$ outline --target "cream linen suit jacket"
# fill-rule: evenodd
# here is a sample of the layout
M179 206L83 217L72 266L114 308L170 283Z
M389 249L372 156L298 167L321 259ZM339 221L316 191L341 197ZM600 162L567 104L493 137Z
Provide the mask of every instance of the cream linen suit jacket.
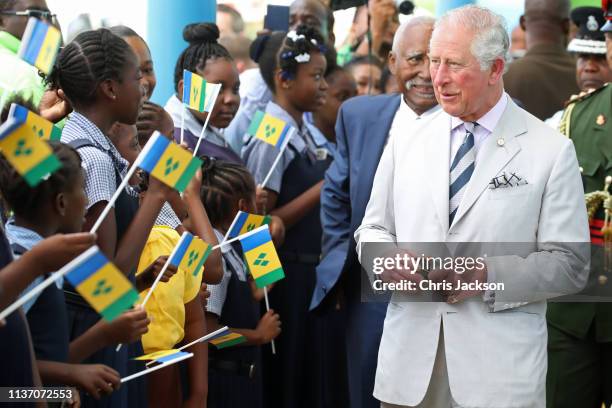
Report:
M387 311L379 354L374 396L387 403L413 406L421 402L427 390L433 367L442 322L450 390L455 401L462 407L502 408L515 407L544 407L547 357L546 299L556 295L577 292L586 284L589 252L564 243L589 242L589 234L583 188L573 143L509 100L506 108L494 132L483 141L474 171L453 223L449 229L449 168L451 117L443 110L416 124L403 135L390 138L379 164L363 222L355 234L360 261L362 244L369 242L522 242L528 247L527 252L518 256L486 259L489 277L510 287L522 286L520 303L516 301L517 293L495 292L494 303L484 302L482 297L474 297L455 306L444 303L401 302L399 293L394 294ZM528 184L512 188L488 189L491 179L505 172L512 171L527 179ZM503 146L497 145L500 138L504 140Z

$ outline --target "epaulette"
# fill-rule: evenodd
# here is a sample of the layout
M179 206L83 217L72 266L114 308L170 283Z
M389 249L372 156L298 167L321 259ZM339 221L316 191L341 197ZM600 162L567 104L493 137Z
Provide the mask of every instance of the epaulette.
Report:
M572 95L569 100L565 102L565 107L566 107L577 102L585 100L594 95L598 93L611 84L607 83L605 84L599 88L595 89L590 89L586 91L582 91L578 94L576 95Z
M595 89L584 91L577 95L573 95L568 102L566 102L564 111L561 119L558 125L559 132L567 137L571 137L570 132L570 124L571 120L572 112L577 103L586 100L592 96L596 94L610 86L610 83L605 83L602 87Z

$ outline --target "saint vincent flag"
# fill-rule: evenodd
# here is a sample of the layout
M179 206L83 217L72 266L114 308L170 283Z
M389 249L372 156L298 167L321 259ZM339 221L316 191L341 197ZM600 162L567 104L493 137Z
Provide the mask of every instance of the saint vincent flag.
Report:
M233 222L228 235L228 239L233 238L251 231L263 225L269 224L271 217L267 215L265 216L254 214L247 213L239 210Z
M255 281L257 287L261 288L284 278L284 272L269 232L268 226L264 225L246 234L239 238L243 249L245 260L249 270Z
M185 271L192 277L198 277L206 260L211 252L212 248L209 244L188 232L184 232L179 241L169 260L170 264Z
M282 120L261 111L256 111L247 131L248 134L274 146L280 148L282 145L288 134L290 127L287 123Z
M192 157L192 154L187 150L174 143L158 132L154 132L140 154L137 162L138 166L159 180L181 192L185 189L192 178L202 163L197 157Z
M149 360L161 363L169 361L181 356L187 355L190 353L181 351L177 349L172 349L168 350L163 350L155 352L138 357L134 358L134 360Z
M221 87L221 84L208 83L204 78L187 70L184 70L183 79L183 103L189 106L189 108L197 110L201 112L210 112L213 108L217 97Z
M25 121L30 115L9 115L7 121L0 126L0 150L4 156L30 186L35 187L39 182L47 177L61 166L60 162L57 158L48 144L37 136L32 130L33 123ZM17 105L13 104L11 107L11 112L15 112Z
M25 123L35 135L44 140L60 141L62 131L50 121L47 120L37 114L18 104L12 104L9 112L9 116L17 118L20 122Z
M111 321L117 317L124 311L132 307L138 299L138 294L132 285L127 279L102 253L98 247L94 246L86 251L75 260L75 264L66 275L66 279L70 282L87 302L107 321Z
M222 349L246 342L246 338L242 335L234 332L230 332L229 334L214 337L214 338L209 340L209 343L213 345L218 349Z
M18 53L18 56L47 75L52 69L61 44L61 34L59 30L51 25L31 16L28 21L21 43Z

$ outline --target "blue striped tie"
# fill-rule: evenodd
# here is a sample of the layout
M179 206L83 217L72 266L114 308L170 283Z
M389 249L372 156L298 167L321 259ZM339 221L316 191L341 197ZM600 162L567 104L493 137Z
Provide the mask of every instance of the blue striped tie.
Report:
M463 123L466 130L466 135L462 144L459 148L454 158L450 168L449 211L449 226L452 224L467 185L473 173L475 166L475 144L473 131L477 123Z

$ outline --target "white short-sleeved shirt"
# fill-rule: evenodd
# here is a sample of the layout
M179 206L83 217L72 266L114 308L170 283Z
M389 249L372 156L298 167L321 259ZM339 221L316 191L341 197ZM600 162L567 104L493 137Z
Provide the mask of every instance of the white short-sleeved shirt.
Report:
M79 139L88 139L94 146L85 146L78 149L85 175L85 192L88 199L88 209L98 202L110 200L117 188L117 174L122 177L126 175L129 164L120 154L112 143L95 124L81 114L75 111L70 116L62 132L61 142L68 144Z

